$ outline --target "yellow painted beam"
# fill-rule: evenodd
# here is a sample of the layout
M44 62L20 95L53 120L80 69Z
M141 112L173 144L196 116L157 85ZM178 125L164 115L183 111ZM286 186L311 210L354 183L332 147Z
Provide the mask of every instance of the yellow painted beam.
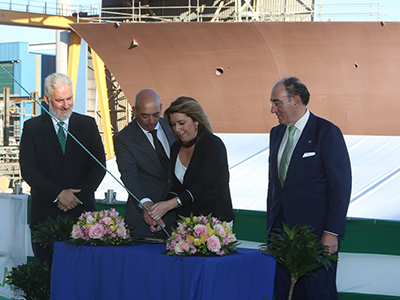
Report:
M70 35L70 39L68 57L68 75L70 78L73 84L73 92L74 96L76 94L76 90L78 75L79 63L81 44L81 39L77 34L72 31L71 31Z
M114 157L114 152L112 134L111 129L110 112L109 108L107 91L105 71L105 67L103 62L96 52L92 48L92 55L94 72L98 95L98 102L100 109L102 124L104 139L105 148L107 159Z
M0 24L4 25L21 26L25 26L42 28L51 29L70 30L69 24L77 23L77 17L72 17L53 15L42 14L23 12L14 11L6 10L0 10ZM86 22L80 18L79 22L81 23Z

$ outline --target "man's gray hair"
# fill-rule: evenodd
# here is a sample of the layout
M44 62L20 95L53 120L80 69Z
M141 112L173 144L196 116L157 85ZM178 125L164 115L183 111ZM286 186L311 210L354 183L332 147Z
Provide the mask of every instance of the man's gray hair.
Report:
M50 98L52 94L53 89L57 89L62 86L65 85L69 85L72 89L72 82L70 78L65 74L61 73L54 73L50 75L45 79L44 88L44 90L47 97Z

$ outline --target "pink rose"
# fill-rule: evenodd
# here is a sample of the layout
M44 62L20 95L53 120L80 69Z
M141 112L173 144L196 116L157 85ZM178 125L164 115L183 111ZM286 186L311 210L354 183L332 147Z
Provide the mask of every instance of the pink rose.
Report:
M109 217L104 217L104 218L100 220L100 222L105 224L108 225L112 222L112 219Z
M221 244L219 238L214 235L207 239L207 247L210 251L215 252L219 252L219 251L221 248Z
M226 235L224 227L223 228L222 224L218 224L214 226L214 229L219 236L224 237Z
M74 225L73 227L72 236L73 239L78 239L83 237L83 233L79 226Z
M103 225L99 224L93 224L89 229L89 237L93 239L101 239L104 235L105 229Z
M175 253L179 254L189 251L189 243L183 240L179 241L175 246L175 250L174 248Z
M231 231L231 234L230 232L228 236L230 241L230 242L234 242L237 241L236 237Z
M199 237L205 235L207 232L207 227L203 225L199 224L194 227L194 231L197 235L195 236Z
M126 238L127 234L125 226L119 226L117 230L118 237L119 236L123 238Z
M88 215L86 219L86 223L89 224L91 224L95 222L95 218L91 215Z
M224 246L229 244L230 242L229 236L227 235L223 237L222 240L222 245Z

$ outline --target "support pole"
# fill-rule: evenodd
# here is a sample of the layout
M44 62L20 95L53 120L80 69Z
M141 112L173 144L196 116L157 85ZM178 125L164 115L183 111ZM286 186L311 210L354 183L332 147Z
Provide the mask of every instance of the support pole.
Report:
M108 101L106 81L105 72L105 67L103 62L96 52L92 48L92 55L93 63L95 78L98 94L98 101L100 109L101 117L104 139L106 154L107 159L114 157L114 152L112 134L111 130L110 111Z
M72 82L73 86L73 95L76 95L76 91L78 76L79 63L80 55L81 43L81 39L76 33L72 32L70 34L69 50L68 61L68 75L70 78Z
M3 112L4 110L3 116L4 114L3 131L3 145L5 146L9 146L9 136L10 130L9 123L10 113L9 115L10 107L10 88L8 87L4 87L3 90L4 100L3 98L4 108Z

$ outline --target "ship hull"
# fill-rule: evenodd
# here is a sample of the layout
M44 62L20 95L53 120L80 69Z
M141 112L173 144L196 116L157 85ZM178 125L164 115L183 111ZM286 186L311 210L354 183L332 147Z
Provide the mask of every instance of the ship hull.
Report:
M116 78L131 105L137 92L143 88L154 88L160 95L164 108L168 107L170 102L182 95L193 97L199 101L210 118L214 131L221 133L254 133L267 132L278 123L275 115L271 114L269 103L271 89L275 82L284 77L296 76L308 86L311 94L309 108L312 112L337 124L346 135L400 135L399 111L400 105L398 88L400 75L400 23L314 22L299 22L203 23L191 22L187 23L120 23L118 27L111 23L103 24L76 24L70 25L96 52Z

